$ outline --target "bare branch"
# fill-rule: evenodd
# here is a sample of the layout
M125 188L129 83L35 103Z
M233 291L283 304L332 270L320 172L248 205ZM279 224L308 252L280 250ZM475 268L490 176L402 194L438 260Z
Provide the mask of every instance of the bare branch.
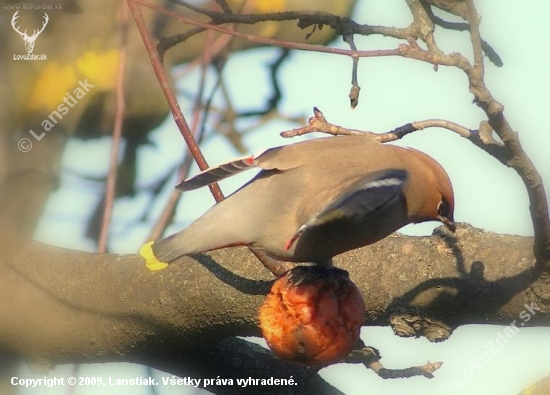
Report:
M169 81L158 54L154 47L152 38L149 32L142 14L138 6L134 0L128 0L128 4L149 55L154 71L158 79L176 123L181 133L198 165L201 170L208 168L208 165L198 146L188 125L182 113L174 93L170 87ZM218 185L214 184L209 187L216 201L221 201L224 197Z
M503 142L508 152L504 157L497 157L502 163L516 170L526 187L530 202L530 211L535 233L534 251L538 261L545 270L550 270L550 218L547 199L541 177L531 160L526 155L519 141L517 133L513 130L504 115L504 107L492 97L483 80L484 73L483 60L481 49L481 41L479 33L479 19L474 5L473 0L466 0L468 11L468 21L470 25L472 45L474 50L474 66L466 71L469 80L470 90L474 96L474 101L481 107L488 117L488 123Z
M388 132L382 133L377 133L346 128L338 125L335 125L327 121L324 115L316 106L314 109L314 116L309 118L308 125L303 127L281 132L282 137L288 138L315 132L319 132L334 135L360 135L372 138L383 143L399 140L410 133L432 127L440 127L452 131L460 136L469 140L481 148L492 154L499 155L504 159L503 145L497 141L492 136L492 130L486 122L482 122L479 130L473 130L447 120L437 119L432 119L417 121L400 126Z
M439 53L441 52L435 43L435 39L433 35L434 30L434 26L433 22L422 5L418 0L407 0L407 3L411 11L414 20L413 25L419 37L425 42L427 46L429 51L433 53ZM409 40L411 39L407 38Z
M125 112L125 104L124 89L126 58L126 51L128 32L128 26L129 16L127 7L125 3L121 2L121 21L119 33L120 35L119 56L116 85L116 106L115 121L113 129L110 156L110 167L107 182L104 209L98 243L98 252L107 252L108 237L114 201L115 199L118 168L118 158L124 118Z
M229 14L233 14L233 13L231 9L225 0L216 0L216 1L220 6L224 13Z
M358 72L358 65L359 57L352 57L353 62L352 71L352 77L351 79L352 87L349 95L351 108L353 109L357 106L359 99L360 85L359 87L357 74ZM352 33L349 34L344 35L344 41L349 45L352 50L356 51L357 50Z
M293 137L315 132L320 132L335 135L370 135L375 136L375 133L344 128L327 122L322 112L316 107L313 108L314 116L309 118L307 126L281 132L280 135L285 138Z
M355 349L344 361L346 363L362 364L366 367L372 370L380 377L384 379L388 379L405 378L417 376L423 376L427 378L433 378L433 372L440 368L443 364L443 362L428 363L422 366L411 367L404 369L387 369L380 362L381 357L380 353L375 347L366 347L361 340L359 348Z
M434 6L452 14L459 16L466 20L468 19L468 9L465 1L452 1L424 0L420 0L431 20L437 25L445 29L459 31L469 31L470 27L469 24L465 23L450 22L436 16L432 11L431 6ZM503 67L503 62L498 54L489 43L480 38L481 48L490 61L498 67Z

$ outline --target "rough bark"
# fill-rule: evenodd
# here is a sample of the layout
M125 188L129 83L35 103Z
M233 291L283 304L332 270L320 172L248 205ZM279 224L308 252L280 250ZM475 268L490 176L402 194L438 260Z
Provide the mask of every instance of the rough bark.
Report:
M22 239L8 232L1 232L0 249L4 252L0 270L0 349L23 357L44 367L58 363L108 361L146 361L172 354L176 348L181 359L185 360L184 351L211 344L231 336L258 335L257 311L273 279L246 249L228 249L181 259L163 272L150 272L145 268L143 260L137 255L96 254L62 249ZM509 325L525 309L524 305L533 302L541 309L526 325L548 325L548 278L536 274L532 250L532 238L494 234L461 224L454 238L438 230L431 237L392 236L372 246L344 254L336 259L337 266L350 271L351 277L363 292L367 311L367 325L387 325L391 319L401 334L425 335L433 340L444 340L452 329L459 325L478 323ZM402 329L403 322L410 323L413 333Z

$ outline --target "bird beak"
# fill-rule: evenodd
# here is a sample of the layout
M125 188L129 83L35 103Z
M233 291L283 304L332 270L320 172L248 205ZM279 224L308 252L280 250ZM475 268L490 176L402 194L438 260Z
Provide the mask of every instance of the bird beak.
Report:
M456 225L454 221L450 218L442 216L438 216L440 217L438 218L448 229L454 233L456 230Z

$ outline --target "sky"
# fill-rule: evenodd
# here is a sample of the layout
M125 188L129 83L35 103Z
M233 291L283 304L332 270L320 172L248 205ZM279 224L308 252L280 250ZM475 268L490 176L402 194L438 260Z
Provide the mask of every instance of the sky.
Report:
M474 105L463 72L441 66L436 73L430 65L398 57L361 59L359 64L360 104L354 111L349 108L349 98L351 61L348 57L302 52L294 53L282 69L283 92L282 113L291 116L311 116L313 106L319 107L330 122L351 128L383 132L412 121L433 118L447 119L473 129L484 119L482 111ZM458 328L447 342L432 344L425 339L404 339L394 336L389 327L363 327L362 340L382 351L382 363L389 368L401 368L423 364L429 361L443 361L444 365L431 381L424 378L382 380L371 371L358 366L336 365L322 370L321 375L347 394L402 394L487 394L513 395L548 374L550 341L550 328L521 328L507 341L502 340L505 326L466 325ZM508 0L478 0L482 37L494 47L505 63L500 69L486 61L486 83L495 98L505 106L505 114L527 153L542 175L546 185L550 185L550 136L545 115L550 104L549 53L548 49L550 2L543 0L520 2ZM408 136L395 144L417 148L436 158L448 172L453 183L456 200L455 220L494 232L530 236L532 231L526 192L518 176L469 142L444 129L428 129ZM108 168L109 138L93 142L70 141L64 155L61 187L51 196L35 238L55 245L92 251L96 246L83 237L83 225L103 191L79 179L78 173L99 175ZM263 49L232 55L225 69L231 95L238 109L263 102L270 93L264 66L275 58L274 51ZM170 116L152 136L154 145L142 149L138 183L142 186L149 185L181 158L184 144ZM112 230L112 246L115 253L134 253L147 236L151 223L136 224L133 219L148 203L148 195L116 203ZM376 25L406 26L411 20L403 0L361 0L354 14L355 20ZM293 142L279 137L279 131L299 126L288 121L275 120L258 128L246 137L245 143L250 152ZM206 210L214 202L206 189L184 196L186 209L180 211L168 233L175 232ZM130 378L144 374L144 368L134 365L93 364L81 367L81 376ZM437 29L435 38L444 52L458 51L472 58L467 33L447 32ZM212 165L238 155L222 137L208 139L204 147L205 156ZM150 393L143 387L119 387L110 391L92 386L75 388L74 395L100 394L137 395ZM379 37L358 38L356 42L358 49L396 48L396 41ZM66 395L66 388L40 388L19 390L21 395ZM435 224L409 225L403 232L410 234L430 234ZM196 71L177 83L181 91L195 87L198 80ZM221 184L226 193L241 185L249 176L243 175ZM162 386L156 389L160 395L182 394L180 387ZM49 376L69 376L72 367L60 365ZM150 211L153 220L163 207L162 201ZM21 377L44 377L30 373L26 367L21 369ZM182 94L181 106L189 116L189 105Z

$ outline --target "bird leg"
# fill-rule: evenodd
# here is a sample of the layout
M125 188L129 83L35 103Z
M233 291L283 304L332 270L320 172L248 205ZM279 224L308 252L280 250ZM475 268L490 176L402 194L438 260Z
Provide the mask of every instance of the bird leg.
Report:
M344 277L349 278L349 273L346 271L333 266L326 266L315 264L314 265L304 266L297 266L289 271L289 281L293 286L297 286L307 284L313 282L317 280L321 280L326 279L332 277L336 274Z

